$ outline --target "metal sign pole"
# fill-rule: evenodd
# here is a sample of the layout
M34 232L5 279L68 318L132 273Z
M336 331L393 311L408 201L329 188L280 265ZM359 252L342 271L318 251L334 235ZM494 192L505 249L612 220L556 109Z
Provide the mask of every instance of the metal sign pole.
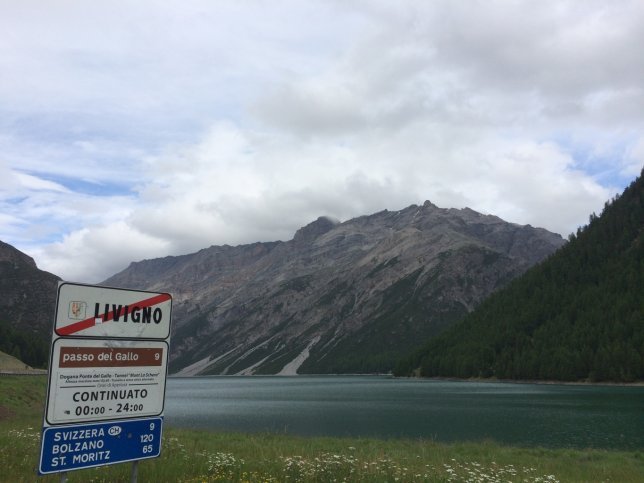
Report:
M60 475L60 483L67 483L68 479L67 476L67 472L62 472Z
M138 461L134 461L132 464L131 473L131 483L137 483L138 477Z

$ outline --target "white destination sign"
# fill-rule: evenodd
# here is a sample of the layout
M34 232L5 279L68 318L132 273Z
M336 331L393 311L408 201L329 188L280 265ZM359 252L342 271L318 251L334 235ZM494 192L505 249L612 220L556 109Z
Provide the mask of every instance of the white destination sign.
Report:
M165 341L66 339L57 339L53 345L46 413L46 422L52 425L91 421L97 421L161 415L163 411L168 353L168 345Z
M59 285L55 324L55 332L57 336L70 337L127 338L125 339L141 338L166 340L170 334L171 311L172 301L170 294L128 290L63 282Z

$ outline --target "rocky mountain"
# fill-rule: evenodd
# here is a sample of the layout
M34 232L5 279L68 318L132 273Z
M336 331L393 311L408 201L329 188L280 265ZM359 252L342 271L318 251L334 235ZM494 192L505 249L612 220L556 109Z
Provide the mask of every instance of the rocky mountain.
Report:
M213 246L193 254L137 262L102 283L106 285L169 292L174 295L171 372L186 374L269 374L373 372L391 370L397 359L474 308L483 299L564 244L562 237L542 229L508 223L494 216L486 216L469 209L441 209L426 201L422 206L412 205L400 211L385 211L341 222L322 217L297 231L292 240L236 246Z
M0 241L0 350L17 357L33 367L44 367L48 356L59 277L39 269L32 258L8 244Z
M588 225L570 237L570 242L542 264L536 266L487 299L474 311L415 353L400 361L396 369L397 375L411 375L453 377L492 377L502 379L629 382L644 381L644 172L619 197L606 203L603 211L599 216L592 214Z

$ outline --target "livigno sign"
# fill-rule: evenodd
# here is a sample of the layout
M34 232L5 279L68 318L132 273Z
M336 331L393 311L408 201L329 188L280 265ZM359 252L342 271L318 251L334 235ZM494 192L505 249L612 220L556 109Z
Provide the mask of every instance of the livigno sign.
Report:
M61 337L136 338L167 340L170 334L171 308L171 296L166 293L154 293L68 283L62 283L59 287L55 324L55 335Z
M63 282L59 285L50 361L49 379L44 419L39 470L41 474L60 472L159 456L162 427L170 332L172 300L170 294L128 290Z

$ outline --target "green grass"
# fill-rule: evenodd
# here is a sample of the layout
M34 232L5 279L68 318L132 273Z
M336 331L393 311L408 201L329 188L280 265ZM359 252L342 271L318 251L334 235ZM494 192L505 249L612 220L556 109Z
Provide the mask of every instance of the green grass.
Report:
M644 475L644 452L606 451L507 447L493 442L448 444L417 440L384 440L353 438L308 438L276 434L236 434L174 429L166 425L160 458L139 462L139 482L207 482L211 481L298 482L362 481L366 482L469 481L530 481L588 481L641 482ZM5 410L0 425L0 481L14 482L29 481L59 482L57 474L39 478L34 473L38 462L42 407L45 391L45 377L0 377L0 404ZM69 472L69 482L129 482L130 464L120 464L93 469Z
M0 370L5 371L21 371L31 369L28 365L16 358L4 352L0 351Z
M4 376L0 375L0 422L4 423L8 420L21 420L26 418L31 419L38 415L42 416L43 407L45 398L47 379L46 375L12 376Z

